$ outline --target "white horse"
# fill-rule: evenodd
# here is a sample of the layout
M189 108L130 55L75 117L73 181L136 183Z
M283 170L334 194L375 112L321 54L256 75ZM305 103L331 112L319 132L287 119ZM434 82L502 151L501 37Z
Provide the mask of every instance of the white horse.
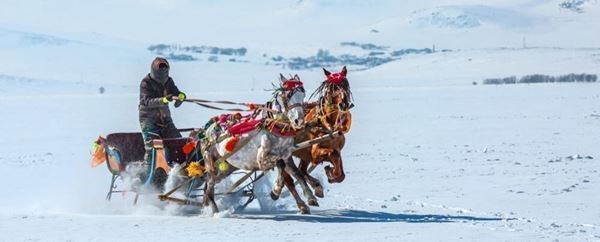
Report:
M258 120L252 120L241 121L240 125L250 124L255 127L244 133L231 134L234 126L222 128L223 123L215 122L206 129L206 137L213 141L208 144L203 155L208 174L206 184L203 206L211 206L213 212L219 212L214 199L215 185L236 170L241 169L248 171L260 170L265 171L272 169L277 166L281 172L286 172L298 179L311 205L316 204L316 199L307 185L303 177L298 173L295 165L286 161L290 160L294 146L294 139L296 132L304 129L304 107L305 91L302 83L297 75L288 80L281 75L281 81L274 93L275 115ZM308 207L296 193L294 197L301 212L309 213ZM233 136L218 143L219 137L228 133Z

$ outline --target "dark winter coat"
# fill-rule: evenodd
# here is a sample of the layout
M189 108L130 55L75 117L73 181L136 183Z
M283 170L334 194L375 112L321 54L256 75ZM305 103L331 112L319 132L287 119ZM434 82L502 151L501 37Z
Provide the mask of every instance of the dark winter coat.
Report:
M169 77L164 85L153 79L152 79L149 74L141 81L140 88L139 117L141 123L148 123L161 125L165 125L172 120L168 104L162 103L162 98L168 95L177 96L180 92L176 85L174 83L173 79Z

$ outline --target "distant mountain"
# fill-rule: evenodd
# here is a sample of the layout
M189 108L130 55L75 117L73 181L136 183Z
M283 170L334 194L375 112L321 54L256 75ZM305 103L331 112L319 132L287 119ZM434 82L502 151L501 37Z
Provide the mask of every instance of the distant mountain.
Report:
M90 1L75 4L70 0L55 0L50 4L43 1L13 1L0 7L0 34L1 72L11 76L26 77L36 80L81 80L87 83L104 83L133 86L148 72L149 64L156 55L163 55L177 63L179 79L197 79L218 70L224 73L223 81L231 75L250 76L263 70L278 72L283 69L306 70L330 66L350 65L353 71L380 68L406 59L444 56L443 50L463 51L496 48L516 48L557 47L568 49L600 47L599 36L600 8L597 0L512 0L494 1L408 0L404 1L384 0L269 0L257 2L243 1L136 1L130 0ZM162 19L154 18L158 12ZM405 72L414 71L416 67Z
M506 28L527 28L541 21L542 19L533 15L513 10L483 5L457 5L453 6L446 6L420 10L415 11L410 15L409 24L419 27L461 28L475 28L484 25L494 25Z
M43 46L63 46L72 43L76 43L78 42L59 37L50 35L28 32L17 31L6 29L0 28L0 48L13 47Z

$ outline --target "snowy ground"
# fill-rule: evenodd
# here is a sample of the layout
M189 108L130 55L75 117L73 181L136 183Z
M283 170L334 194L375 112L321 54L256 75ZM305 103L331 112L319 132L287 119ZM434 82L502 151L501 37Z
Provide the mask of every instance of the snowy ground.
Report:
M0 203L0 241L163 241L168 240L289 241L600 241L600 152L598 148L600 121L598 84L471 85L484 79L533 74L562 75L572 73L600 74L600 57L597 1L581 1L582 12L559 8L563 0L499 1L354 1L322 0L209 3L193 1L113 1L93 2L8 0L0 10L0 117L4 118L0 129L0 183L3 187ZM266 195L275 177L269 176L260 183L261 197L245 211L236 214L227 209L231 201L221 200L222 213L212 215L190 208L167 205L145 195L137 206L132 205L133 194L116 195L109 204L104 199L110 177L104 166L93 170L88 163L91 144L99 134L138 131L138 84L154 56L145 48L156 43L248 48L249 63L173 62L171 73L180 88L193 98L264 103L271 94L265 91L279 75L296 72L263 64L263 55L307 56L324 47L339 55L342 40L385 45L392 49L436 47L453 51L410 56L361 72L350 66L349 78L355 98L354 119L343 155L346 180L340 184L326 184L326 195L310 215L298 215L293 200L287 197L273 203ZM191 105L172 110L178 128L199 127L218 112ZM320 69L298 71L310 93L324 77ZM325 182L322 166L314 173ZM97 93L100 86L107 88L105 95Z
M367 90L356 90L355 122L343 155L347 178L342 184L327 185L326 197L320 200L321 207L312 209L313 216L296 215L292 199L286 198L287 206L273 206L261 212L256 204L249 211L238 214L225 213L212 217L170 209L151 201L136 207L129 205L131 195L112 204L105 204L103 197L110 176L103 168L92 170L87 165L87 148L94 137L110 127L116 130L135 130L135 115L129 114L135 100L134 95L83 97L38 97L48 101L32 104L17 97L3 99L8 114L31 109L37 110L12 123L11 130L25 130L34 127L35 131L18 133L2 142L2 169L9 172L2 177L2 183L7 184L2 201L0 234L4 240L132 240L200 237L253 240L275 239L304 240L315 239L357 241L367 239L408 240L551 240L556 238L569 241L600 240L600 207L598 161L600 154L596 148L600 113L595 104L600 97L595 90L596 84L537 85L426 87ZM205 110L194 107L195 111L185 114L177 111L175 119L182 123L204 120L209 116ZM110 119L100 116L110 106L114 111ZM572 155L582 156L571 160Z

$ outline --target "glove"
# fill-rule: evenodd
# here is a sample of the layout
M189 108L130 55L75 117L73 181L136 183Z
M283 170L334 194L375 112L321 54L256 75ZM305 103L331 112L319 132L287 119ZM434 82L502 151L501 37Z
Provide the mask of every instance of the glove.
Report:
M179 99L175 101L175 108L178 108L183 102L184 100L185 102L186 97L185 93L181 92L180 92L177 97Z
M186 97L186 94L182 92L180 92L177 97L178 97L179 101L183 101L181 102L185 101Z
M168 95L162 98L162 102L165 104L167 104L172 101L173 101L173 95Z

